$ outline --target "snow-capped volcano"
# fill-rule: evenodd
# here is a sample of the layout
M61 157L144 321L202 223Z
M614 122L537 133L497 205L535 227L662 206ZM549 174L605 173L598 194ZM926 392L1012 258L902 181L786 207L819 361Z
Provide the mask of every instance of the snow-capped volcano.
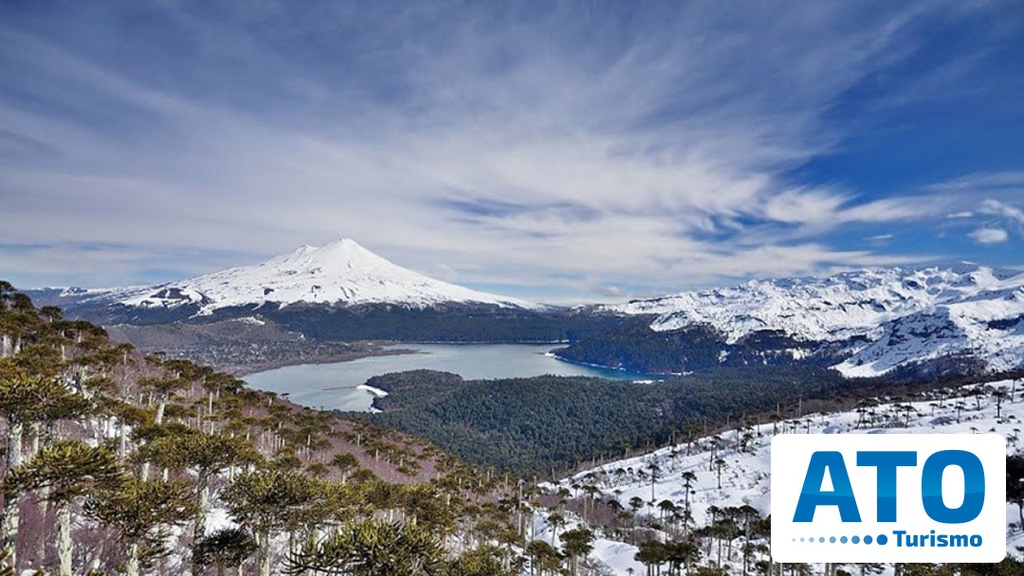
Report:
M531 309L539 306L528 302L477 291L434 279L399 266L375 254L349 239L340 239L321 247L304 246L292 252L255 265L233 268L200 276L186 280L152 287L123 289L107 295L126 306L149 308L171 308L189 305L198 306L201 315L223 308L273 303L282 306L302 303L347 306L367 304L390 304L416 308L452 303Z
M627 314L658 314L650 327L655 331L668 331L695 325L712 326L729 345L759 331L776 331L805 342L838 342L859 339L849 350L850 357L836 367L848 376L874 376L907 363L968 354L985 362L990 370L1004 370L1024 366L1024 272L964 263L952 266L913 268L898 267L850 272L824 278L757 279L736 287L692 292L608 307L609 311Z

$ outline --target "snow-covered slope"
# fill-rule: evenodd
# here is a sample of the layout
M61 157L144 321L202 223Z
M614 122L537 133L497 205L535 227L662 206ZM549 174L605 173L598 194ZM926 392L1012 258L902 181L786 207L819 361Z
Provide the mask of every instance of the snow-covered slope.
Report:
M850 358L836 367L848 376L873 376L904 364L968 353L985 362L990 370L1012 369L1024 365L1024 271L995 269L966 263L944 267L875 269L845 273L826 278L798 278L752 281L736 287L685 293L609 307L609 311L628 314L659 314L650 327L658 332L699 324L712 326L731 344L750 334L766 330L777 331L806 342L841 342L857 337L870 343L850 346Z
M283 306L300 303L341 305L388 304L419 308L448 303L479 304L521 308L538 308L536 304L473 290L430 278L394 264L364 248L351 239L341 239L321 247L304 246L293 252L256 265L234 268L181 281L152 287L126 289L104 293L107 297L127 306L146 308L170 308L188 305L198 305L200 314L206 314L220 308L275 303Z
M645 455L609 463L566 479L553 488L565 488L578 495L586 493L583 487L593 486L601 500L615 499L628 511L631 499L638 497L643 504L638 514L657 518L663 513L657 505L666 499L679 508L688 507L695 527L709 523L711 506L721 509L750 505L764 515L770 514L770 443L774 433L821 434L852 433L874 434L883 433L999 433L1007 439L1007 453L1020 452L1024 425L1024 382L1005 380L984 385L938 390L914 402L891 402L881 399L856 411L809 415L773 423L767 422L699 439L691 444L664 448ZM637 550L635 546L605 538L598 541L592 554L614 568L617 574L626 574L629 567L639 574L643 567L632 559ZM1024 544L1024 527L1020 527L1016 504L1007 504L1007 553L1021 557L1016 547ZM541 537L550 533L550 526L540 526ZM974 395L976 386L981 394Z

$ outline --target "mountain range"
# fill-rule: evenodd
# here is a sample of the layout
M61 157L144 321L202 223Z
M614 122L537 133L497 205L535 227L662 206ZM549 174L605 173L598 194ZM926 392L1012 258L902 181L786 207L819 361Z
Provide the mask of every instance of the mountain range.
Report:
M697 326L711 327L723 345L722 354L728 354L728 348L767 333L782 335L790 341L785 349L794 359L828 352L844 358L834 366L847 377L873 377L913 363L935 362L945 358L968 357L982 361L989 370L1010 370L1024 366L1024 272L965 263L943 266L882 268L848 272L824 278L792 278L752 281L730 288L696 291L602 308L606 311L630 315L657 315L650 325L651 331L667 333Z
M464 342L569 342L557 354L564 359L647 373L681 373L723 366L804 362L833 367L849 378L900 374L917 378L947 374L1024 369L1024 272L965 263L920 267L893 267L851 271L823 278L756 279L733 287L688 292L619 304L562 308L486 293L437 280L394 264L347 238L319 247L306 246L265 262L152 286L109 289L49 289L29 292L38 303L62 305L70 314L108 325L160 326L171 323L201 325L227 320L266 322L314 340L344 341L369 339Z

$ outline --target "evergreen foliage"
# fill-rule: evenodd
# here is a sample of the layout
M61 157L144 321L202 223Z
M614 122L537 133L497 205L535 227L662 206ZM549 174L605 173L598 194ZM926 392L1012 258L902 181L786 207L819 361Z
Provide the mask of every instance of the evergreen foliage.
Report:
M198 513L198 507L192 496L192 487L184 480L162 481L144 481L128 475L122 481L95 491L89 495L83 507L85 516L95 520L101 525L115 529L118 542L128 550L125 568L125 573L130 576L138 575L145 560L149 565L158 556L165 555L170 551L166 545L170 527L184 524Z
M312 570L324 574L334 574L350 576L374 576L386 574L390 576L440 576L445 574L442 549L436 537L428 531L419 529L414 525L373 519L346 524L323 538L311 538L295 553L289 556L285 575L300 575Z
M466 381L454 374L420 370L374 377L367 384L390 393L374 402L384 413L369 415L352 415L423 437L471 463L492 466L526 476L564 470L591 459L621 455L624 450L666 443L676 431L704 425L718 426L737 421L744 415L809 398L827 399L850 392L850 384L835 373L809 365L795 365L767 370L760 366L726 369L675 379L652 385L591 378L544 376L533 378Z

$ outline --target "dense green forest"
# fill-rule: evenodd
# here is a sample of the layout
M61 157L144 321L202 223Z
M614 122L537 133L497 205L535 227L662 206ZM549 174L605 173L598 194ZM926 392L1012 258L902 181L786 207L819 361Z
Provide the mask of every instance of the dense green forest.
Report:
M430 441L474 465L491 467L525 477L552 477L591 461L619 458L631 452L682 442L723 429L822 412L849 409L862 399L874 397L908 397L932 389L1022 376L1018 373L989 374L983 377L967 377L956 373L927 380L892 381L888 378L848 380L833 371L813 364L793 363L777 365L757 364L719 368L653 383L616 381L597 378L546 376L527 378L466 381L456 374L424 370L389 374L372 378L366 383L389 393L374 401L381 414L347 413L344 417L390 427Z
M791 414L802 400L832 399L852 393L855 387L832 371L808 365L794 365L769 369L759 366L725 369L649 384L588 378L544 376L535 378L465 381L457 375L430 371L414 371L375 377L367 383L390 393L374 402L384 412L362 417L369 421L425 438L470 463L511 471L520 475L549 475L597 458L620 457L627 450L656 446L755 417L760 413L782 409Z
M558 355L568 360L612 367L640 373L680 373L717 368L723 346L718 335L708 328L698 326L682 330L659 332L650 330L650 318L624 318L621 325L611 329L589 332L572 341L570 345L557 351Z
M619 318L619 323L603 326L599 329L582 332L567 346L557 351L560 357L572 361L603 365L640 373L659 373L663 374L712 371L721 368L738 368L746 366L777 366L795 364L810 364L823 367L839 363L843 343L812 343L802 342L780 332L767 330L754 332L733 343L726 343L724 336L708 326L696 325L674 330L656 331L650 329L650 317ZM809 346L811 354L796 361L787 350L806 350Z

